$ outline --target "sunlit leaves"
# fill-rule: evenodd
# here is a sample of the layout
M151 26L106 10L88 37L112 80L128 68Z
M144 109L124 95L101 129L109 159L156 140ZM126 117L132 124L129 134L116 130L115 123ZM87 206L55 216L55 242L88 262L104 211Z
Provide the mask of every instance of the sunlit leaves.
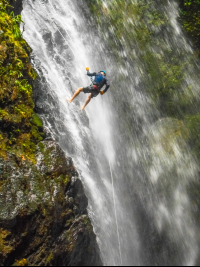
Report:
M24 154L30 158L34 156L36 145L36 143L42 139L41 126L40 128L32 123L33 112L34 106L32 98L32 87L28 81L34 80L37 76L30 63L29 56L31 49L23 38L19 26L22 21L21 16L15 16L13 12L10 14L7 13L7 9L8 5L6 1L0 0L0 77L0 125L1 129L0 148L0 155L4 155L8 151L18 154Z
M181 21L183 24L187 32L188 32L192 39L197 49L199 50L200 34L200 1L198 0L189 0L191 1L186 0L182 1L184 2L182 8L180 9Z
M5 256L12 251L12 247L10 246L6 240L6 237L10 234L9 232L2 229L0 229L0 255L4 257Z

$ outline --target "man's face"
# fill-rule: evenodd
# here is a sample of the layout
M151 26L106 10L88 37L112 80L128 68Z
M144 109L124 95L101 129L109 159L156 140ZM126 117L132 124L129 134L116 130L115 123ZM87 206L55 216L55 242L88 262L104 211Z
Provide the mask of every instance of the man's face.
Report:
M103 72L100 73L105 76L105 73Z

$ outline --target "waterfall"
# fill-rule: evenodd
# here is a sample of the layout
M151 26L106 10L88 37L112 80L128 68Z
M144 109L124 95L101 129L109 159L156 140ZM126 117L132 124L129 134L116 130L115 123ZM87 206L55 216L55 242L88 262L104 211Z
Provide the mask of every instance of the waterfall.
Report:
M185 265L195 265L198 258L199 243L198 232L198 227L193 216L193 207L188 196L187 187L189 183L198 179L198 166L183 137L177 134L181 126L176 119L163 118L149 94L143 76L148 77L142 59L142 53L137 43L130 45L122 37L117 51L119 60L107 44L110 34L115 41L115 29L111 26L98 31L93 21L89 19L90 13L84 1L56 0L25 0L22 16L25 23L24 37L33 49L32 56L32 62L39 75L38 90L34 95L36 102L36 110L42 117L46 131L51 133L61 146L67 155L72 157L75 165L78 170L89 200L88 212L93 223L104 265ZM178 9L175 1L166 1L163 7L158 3L154 7L164 14L169 21L168 32L159 32L159 27L153 29L157 34L156 41L161 43L150 46L150 51L154 51L160 58L169 48L176 54L184 52L183 62L192 57L192 50L184 36L177 21ZM107 93L92 100L84 112L81 112L80 107L85 101L87 96L82 93L72 104L66 103L66 98L72 96L77 88L86 86L91 83L84 70L88 65L91 71L106 70L111 81L111 87ZM186 89L192 82L194 97L198 94L198 80L191 68L183 83ZM129 19L130 24L140 24L136 16L133 21ZM109 1L104 1L106 11L109 7Z

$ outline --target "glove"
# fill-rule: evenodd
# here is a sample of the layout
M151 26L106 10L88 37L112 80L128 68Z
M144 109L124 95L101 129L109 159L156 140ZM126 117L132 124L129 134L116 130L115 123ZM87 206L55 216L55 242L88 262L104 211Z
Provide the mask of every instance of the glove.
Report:
M101 93L99 94L104 95L104 92L102 91L99 92Z
M88 68L87 66L86 71L89 71L89 67Z

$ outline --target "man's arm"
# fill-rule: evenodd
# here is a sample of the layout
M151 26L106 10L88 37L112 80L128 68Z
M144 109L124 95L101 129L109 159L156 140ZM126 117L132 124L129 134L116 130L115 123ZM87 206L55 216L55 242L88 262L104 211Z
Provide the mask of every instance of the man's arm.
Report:
M87 75L90 77L96 76L97 75L96 72L92 73L91 74L88 70L87 73Z
M105 93L106 93L110 86L110 84L108 80L106 80L106 84L105 82L106 87L104 91L102 92Z

